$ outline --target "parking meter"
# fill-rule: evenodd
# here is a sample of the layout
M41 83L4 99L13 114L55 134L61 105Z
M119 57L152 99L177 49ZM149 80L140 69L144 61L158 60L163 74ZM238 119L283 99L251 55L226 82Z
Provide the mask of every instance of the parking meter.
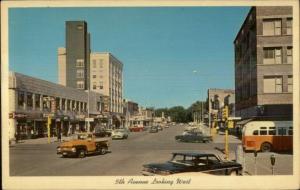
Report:
M276 161L275 156L273 153L270 158L271 162L271 165L274 166L275 164L275 159Z
M255 175L257 175L257 165L256 164L257 152L258 151L254 150L254 165L255 169L254 167L255 171Z

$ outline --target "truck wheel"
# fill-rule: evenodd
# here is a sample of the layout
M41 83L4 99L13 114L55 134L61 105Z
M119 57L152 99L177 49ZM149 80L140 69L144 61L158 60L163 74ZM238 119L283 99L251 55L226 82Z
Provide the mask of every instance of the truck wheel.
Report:
M100 150L100 154L103 155L107 153L107 148L106 147L102 147Z
M270 152L272 147L270 143L266 142L264 142L261 146L261 151L264 152Z
M80 158L84 158L86 155L86 151L84 149L80 149L78 152L78 157Z

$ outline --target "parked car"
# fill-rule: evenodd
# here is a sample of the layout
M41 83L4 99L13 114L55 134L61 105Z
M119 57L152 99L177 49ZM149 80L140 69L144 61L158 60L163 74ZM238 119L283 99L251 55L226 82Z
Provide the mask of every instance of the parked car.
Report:
M140 132L144 131L144 126L132 126L129 128L130 132Z
M164 163L152 163L144 165L143 166L142 174L147 176L156 175L168 175L182 173L198 172L202 172L207 174L220 175L242 175L242 165L238 163L231 161L226 161L221 159L214 154L208 153L202 153L190 152L182 153L173 153L171 160Z
M181 142L202 142L204 143L212 141L212 137L210 136L208 136L201 133L203 132L187 132L182 135L179 135L175 136L175 140Z
M104 127L96 127L95 130L94 135L97 137L107 137L111 136L111 132L112 134L111 130L103 128Z
M111 135L112 139L127 139L129 135L129 131L127 129L121 128L123 129L117 129L113 130Z
M159 125L157 126L158 130L162 131L164 129Z
M158 131L158 127L157 126L153 126L149 129L149 133L157 133Z
M66 142L61 143L57 148L57 154L61 154L64 157L70 156L74 156L82 158L86 156L88 154L94 154L98 153L100 154L104 154L108 151L109 143L109 139L105 138L97 138L91 133L79 133L76 137L76 138Z

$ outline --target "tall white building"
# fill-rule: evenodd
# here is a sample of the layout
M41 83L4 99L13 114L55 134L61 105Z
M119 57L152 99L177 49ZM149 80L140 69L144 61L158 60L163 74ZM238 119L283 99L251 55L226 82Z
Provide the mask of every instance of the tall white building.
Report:
M123 65L121 61L120 61L110 53L106 52L95 52L90 54L90 60L91 61L90 68L90 89L93 91L98 92L104 95L109 97L110 101L109 106L109 111L114 113L123 114Z

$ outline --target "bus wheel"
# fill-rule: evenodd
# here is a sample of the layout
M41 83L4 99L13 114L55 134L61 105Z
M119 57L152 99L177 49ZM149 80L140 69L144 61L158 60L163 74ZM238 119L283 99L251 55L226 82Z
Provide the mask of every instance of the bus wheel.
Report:
M261 151L264 152L270 152L272 147L270 143L266 142L264 142L261 146Z

